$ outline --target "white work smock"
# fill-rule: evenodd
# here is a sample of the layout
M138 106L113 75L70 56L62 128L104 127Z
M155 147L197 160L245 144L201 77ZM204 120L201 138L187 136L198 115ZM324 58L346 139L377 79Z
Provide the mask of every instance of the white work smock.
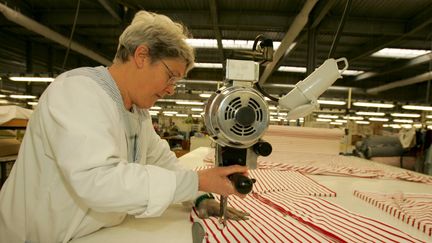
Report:
M22 143L18 157L10 174L0 193L0 242L59 242L82 236L94 232L103 227L113 226L121 223L127 214L137 217L159 217L170 204L194 199L198 190L198 177L196 172L185 170L178 165L177 159L165 140L160 139L153 129L150 116L146 110L135 109L135 114L119 109L119 92L114 81L105 67L76 69L62 74L51 84L40 98L39 103L30 120ZM130 132L125 124L126 115L135 120L130 127L139 124L133 144L129 140ZM139 156L134 155L135 163L130 163L132 147L134 152L139 151Z

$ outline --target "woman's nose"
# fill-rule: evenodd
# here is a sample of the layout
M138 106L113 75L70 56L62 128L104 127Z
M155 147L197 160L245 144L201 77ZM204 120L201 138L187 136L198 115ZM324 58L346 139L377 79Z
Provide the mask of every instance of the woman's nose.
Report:
M175 85L169 85L165 90L168 96L174 95L175 91Z

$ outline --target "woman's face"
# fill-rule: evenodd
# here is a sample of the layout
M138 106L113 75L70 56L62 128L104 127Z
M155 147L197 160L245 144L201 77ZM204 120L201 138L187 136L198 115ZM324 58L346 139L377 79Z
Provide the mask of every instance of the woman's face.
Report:
M186 64L184 60L180 58L168 58L152 61L148 56L144 61L142 67L138 68L131 86L129 92L132 103L138 106L138 107L147 109L153 106L157 100L169 95L174 95L175 87L176 82L185 76L186 68Z

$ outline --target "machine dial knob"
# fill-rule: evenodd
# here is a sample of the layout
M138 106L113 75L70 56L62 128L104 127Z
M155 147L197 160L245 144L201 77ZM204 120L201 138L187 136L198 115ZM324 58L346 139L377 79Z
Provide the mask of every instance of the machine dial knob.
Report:
M253 149L256 154L263 156L269 156L272 151L272 147L270 143L262 141L261 141L254 144Z

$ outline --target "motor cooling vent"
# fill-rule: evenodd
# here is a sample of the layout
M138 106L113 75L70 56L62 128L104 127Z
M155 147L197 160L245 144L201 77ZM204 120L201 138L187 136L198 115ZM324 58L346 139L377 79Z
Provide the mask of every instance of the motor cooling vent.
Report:
M229 130L235 134L239 136L249 136L256 132L256 128L252 125L254 124L243 125L236 120L236 114L242 106L242 101L239 97L232 100L226 107L224 113L224 117L226 121L230 120L234 120L234 122ZM256 100L250 97L247 106L252 113L248 115L254 117L253 122L263 122L263 113L262 108Z

